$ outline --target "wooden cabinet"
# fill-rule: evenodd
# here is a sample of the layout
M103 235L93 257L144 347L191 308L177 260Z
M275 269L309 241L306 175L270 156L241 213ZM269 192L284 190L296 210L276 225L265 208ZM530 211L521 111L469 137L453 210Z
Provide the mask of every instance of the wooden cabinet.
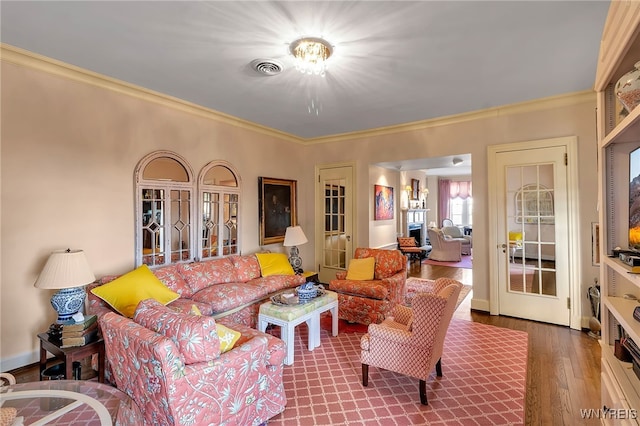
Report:
M631 363L621 362L614 355L614 342L619 339L621 330L640 345L640 323L633 318L633 310L640 303L624 298L624 294L632 294L640 299L640 275L629 274L630 268L612 255L615 248L628 248L629 208L629 153L640 146L640 106L627 114L621 114L622 108L615 96L614 86L620 77L632 69L634 64L640 59L640 1L612 1L602 37L595 86L597 97L597 111L599 195L601 312L602 380L602 408L611 408L617 413L621 411L624 419L619 416L607 417L612 423L638 425L640 413L640 380L633 370Z

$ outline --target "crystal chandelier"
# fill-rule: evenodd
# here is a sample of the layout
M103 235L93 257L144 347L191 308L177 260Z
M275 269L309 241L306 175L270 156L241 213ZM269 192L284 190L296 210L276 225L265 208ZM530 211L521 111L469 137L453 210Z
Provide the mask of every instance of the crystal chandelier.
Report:
M296 40L290 44L290 52L295 57L296 69L303 73L319 75L324 76L326 68L326 62L333 52L332 46L325 40L320 38L307 37Z

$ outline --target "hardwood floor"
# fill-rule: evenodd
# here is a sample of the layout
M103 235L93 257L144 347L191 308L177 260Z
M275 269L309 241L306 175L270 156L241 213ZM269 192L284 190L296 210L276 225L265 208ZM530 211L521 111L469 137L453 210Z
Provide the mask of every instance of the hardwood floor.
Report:
M600 348L599 341L589 337L586 332L548 324L502 316L493 316L483 312L471 311L470 306L472 295L467 297L456 313L454 317L527 332L529 336L529 345L525 417L525 425L599 425L600 421L596 419L585 420L581 417L580 409L601 409L600 396ZM409 271L410 276L424 278L450 277L468 285L472 285L472 270L441 266L423 265L413 262Z
M470 311L470 294L456 312L454 317L527 332L529 337L528 373L526 395L526 425L595 425L601 423L596 420L583 420L580 415L580 409L600 409L600 347L598 341L589 337L587 333L563 327L503 316L492 316L482 312ZM410 276L424 278L451 277L467 285L472 285L472 270L440 266L424 265L412 262L409 272ZM38 380L38 369L37 364L12 371L19 383Z

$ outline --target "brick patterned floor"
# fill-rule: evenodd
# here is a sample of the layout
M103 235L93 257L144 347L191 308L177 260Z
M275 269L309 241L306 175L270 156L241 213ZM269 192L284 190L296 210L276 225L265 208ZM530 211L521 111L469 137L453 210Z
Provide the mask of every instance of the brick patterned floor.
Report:
M269 425L448 425L494 425L523 424L525 393L528 337L526 333L467 321L454 319L447 335L442 363L444 376L438 379L433 372L427 383L428 407L419 403L418 380L373 367L369 368L369 387L362 387L359 343L362 332L341 333L336 337L331 336L326 326L321 330L321 346L312 351L307 350L307 328L304 324L296 328L295 363L285 367L284 379L288 402L285 411L269 421ZM278 327L271 332L278 336Z

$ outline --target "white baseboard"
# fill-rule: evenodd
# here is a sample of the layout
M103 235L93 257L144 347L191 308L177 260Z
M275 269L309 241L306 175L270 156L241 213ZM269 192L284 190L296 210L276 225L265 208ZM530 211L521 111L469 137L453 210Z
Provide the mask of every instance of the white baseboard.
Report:
M0 359L0 371L4 372L29 365L35 363L39 363L39 350L32 352L26 352L12 357ZM50 356L50 354L47 355Z
M471 301L471 309L481 311L490 312L490 305L489 300L472 298Z

